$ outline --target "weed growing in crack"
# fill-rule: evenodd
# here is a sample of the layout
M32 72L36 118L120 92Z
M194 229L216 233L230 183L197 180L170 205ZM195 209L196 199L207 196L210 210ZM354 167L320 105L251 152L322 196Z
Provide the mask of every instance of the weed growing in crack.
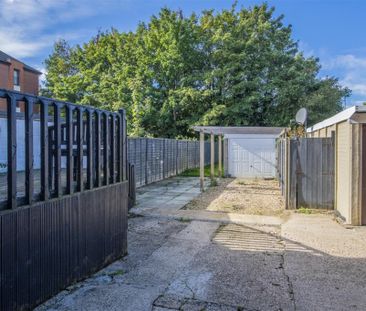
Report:
M123 269L119 269L114 271L113 271L107 274L110 276L113 277L122 275L126 273Z
M314 212L310 209L302 206L296 210L297 213L306 214L311 214Z
M212 179L211 179L210 183L210 187L214 187L218 186L218 183L216 179L214 178Z
M186 217L181 217L177 220L184 223L188 223L191 222L191 219Z

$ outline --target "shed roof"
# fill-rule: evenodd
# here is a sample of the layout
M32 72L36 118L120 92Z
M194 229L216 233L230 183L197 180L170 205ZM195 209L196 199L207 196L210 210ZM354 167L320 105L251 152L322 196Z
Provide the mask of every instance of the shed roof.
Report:
M349 108L342 111L335 115L316 124L308 128L307 127L307 132L311 132L319 130L344 121L350 121L356 123L365 123L366 121L366 113L363 118L361 118L357 117L357 113L364 113L366 112L366 106L353 106Z
M10 63L12 59L13 60L17 61L23 64L23 68L26 70L33 72L39 75L43 73L40 71L26 64L7 54L0 50L0 61L4 63Z
M223 134L221 135L230 134L268 134L279 135L282 131L285 128L279 127L252 127L248 126L242 127L236 126L238 127L232 126L193 126L192 129L198 132L202 131L207 134L212 134L216 135Z

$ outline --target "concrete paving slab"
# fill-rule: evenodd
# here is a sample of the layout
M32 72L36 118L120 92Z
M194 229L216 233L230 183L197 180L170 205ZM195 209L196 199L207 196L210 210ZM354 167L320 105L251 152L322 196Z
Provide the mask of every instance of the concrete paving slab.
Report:
M281 217L272 216L250 215L230 213L201 210L182 210L183 207L200 194L199 184L196 178L183 179L181 178L176 182L173 177L170 182L174 185L174 196L171 195L171 192L165 192L164 186L159 183L145 187L142 189L148 188L150 192L144 192L144 194L137 197L137 205L130 211L135 214L153 217L165 217L168 219L186 219L217 222L243 224L249 224L275 226L280 226L284 221ZM159 196L155 195L160 191Z

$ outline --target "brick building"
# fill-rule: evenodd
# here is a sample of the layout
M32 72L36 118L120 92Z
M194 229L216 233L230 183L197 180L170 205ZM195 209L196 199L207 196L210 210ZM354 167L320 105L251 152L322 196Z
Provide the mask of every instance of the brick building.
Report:
M41 72L29 66L5 53L0 50L0 88L19 91L35 95L38 95L39 89L39 77L41 74ZM0 98L0 111L6 110L6 101ZM23 109L22 106L18 106L18 110L20 113Z

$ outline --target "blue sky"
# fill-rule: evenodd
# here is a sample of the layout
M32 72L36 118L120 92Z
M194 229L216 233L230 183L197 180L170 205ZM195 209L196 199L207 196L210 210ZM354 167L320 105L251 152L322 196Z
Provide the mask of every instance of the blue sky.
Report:
M214 0L187 0L183 1L173 0L70 0L0 0L0 49L43 71L44 69L43 61L51 53L53 42L60 38L64 38L72 44L80 44L89 40L99 30L104 30L114 27L121 31L135 30L138 21L147 21L151 15L156 14L160 8L165 6L175 9L182 9L185 14L189 14L193 11L199 12L205 9L213 9L218 10L231 7L232 1ZM299 42L300 49L308 56L312 55L319 57L322 65L320 76L334 76L338 77L342 85L348 86L353 92L352 97L347 100L347 105L358 104L366 100L366 37L364 33L366 29L366 0L267 0L268 5L276 7L276 15L285 14L285 23L293 25L293 38ZM252 0L238 0L238 6L248 7L264 2Z

